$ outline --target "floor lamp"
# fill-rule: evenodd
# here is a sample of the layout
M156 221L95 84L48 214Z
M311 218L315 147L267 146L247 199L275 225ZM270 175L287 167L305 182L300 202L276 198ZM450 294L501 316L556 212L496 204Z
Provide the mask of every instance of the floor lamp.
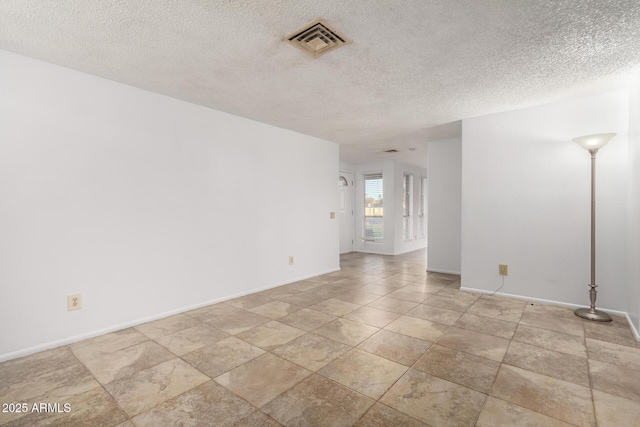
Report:
M595 255L595 218L596 210L595 187L596 155L599 149L605 146L610 139L614 137L617 133L603 133L601 134L589 135L576 138L572 140L591 154L591 267L590 300L590 308L580 308L574 311L576 316L590 320L603 322L607 322L613 319L606 313L596 309L595 305L597 292L596 290Z

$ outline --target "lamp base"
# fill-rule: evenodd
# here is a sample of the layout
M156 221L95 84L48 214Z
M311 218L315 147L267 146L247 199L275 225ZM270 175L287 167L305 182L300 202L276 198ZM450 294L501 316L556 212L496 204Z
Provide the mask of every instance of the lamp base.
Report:
M603 322L608 322L612 321L611 316L604 312L599 310L588 308L581 308L575 310L574 314L582 318L594 321Z

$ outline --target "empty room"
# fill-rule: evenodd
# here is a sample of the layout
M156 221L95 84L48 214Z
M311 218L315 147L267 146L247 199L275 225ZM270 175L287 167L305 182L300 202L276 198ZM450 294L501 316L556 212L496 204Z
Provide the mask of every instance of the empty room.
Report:
M290 1L175 0L126 2L7 0L0 2L0 426L479 426L640 426L640 3L634 0L588 1Z

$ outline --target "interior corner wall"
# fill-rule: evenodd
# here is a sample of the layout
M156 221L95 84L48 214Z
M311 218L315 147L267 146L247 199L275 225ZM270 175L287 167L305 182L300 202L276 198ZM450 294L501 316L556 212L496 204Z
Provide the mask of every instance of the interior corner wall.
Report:
M627 305L627 312L633 324L637 339L640 328L640 203L640 76L637 76L630 89L629 110L629 151L628 168L629 172L628 187L628 246L627 257L629 269L629 280L628 284L629 294Z
M590 279L590 155L571 140L578 136L606 132L619 133L597 155L597 260L598 306L602 309L627 311L627 239L628 95L627 91L618 91L569 101L464 120L462 130L462 288L484 292L495 292L502 283L498 271L498 263L509 265L509 272L499 293L571 305L589 305L588 286Z
M373 253L387 255L393 255L394 247L394 225L395 217L393 208L395 199L394 190L395 186L394 181L394 165L392 161L378 162L355 164L354 177L355 182L354 191L354 237L355 241L354 248L355 252ZM383 231L383 242L376 242L364 241L363 231L364 233L364 174L382 172L383 174L383 198L384 206Z
M336 144L181 101L0 50L0 250L0 326L0 361L272 286L339 269L338 222L329 218L329 211L337 211L338 148ZM82 293L83 309L67 312L67 294ZM288 266L288 255L295 255L295 265Z
M454 274L460 274L461 268L461 200L462 156L461 140L457 138L448 140L428 142L428 177L427 181L428 195L428 219L427 270L430 271Z
M351 171L351 172L355 170L355 166L352 164L341 161L339 163L339 170L346 171Z
M396 220L394 224L394 245L393 254L396 255L424 248L427 246L427 239L419 236L419 214L420 192L420 179L427 176L427 169L401 162L394 162L394 194L395 192L394 216ZM412 195L413 199L412 210L412 222L413 232L410 239L404 240L404 212L403 208L404 198L404 173L410 173L413 177L413 182Z

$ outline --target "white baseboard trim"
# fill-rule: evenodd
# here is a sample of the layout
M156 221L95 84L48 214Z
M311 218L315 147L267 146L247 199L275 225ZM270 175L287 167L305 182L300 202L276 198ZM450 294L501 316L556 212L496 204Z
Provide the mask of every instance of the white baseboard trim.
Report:
M384 255L393 256L393 254L391 253L381 252L368 250L360 249L356 249L352 252L364 253L371 254Z
M342 270L337 268L313 274L302 276L247 291L241 292L215 299L168 311L138 319L68 337L4 354L0 354L0 362L26 356L42 351L74 343L79 341L146 323L214 304L266 290L313 277Z
M629 324L635 339L636 339L636 341L640 342L640 335L637 329L631 319L627 312L626 315L626 316L628 324Z
M440 273L456 275L461 275L461 272L459 271L446 270L442 269L437 269L427 268L426 271L429 272Z
M410 249L406 249L400 250L400 251L393 254L394 255L400 255L405 254L411 252L418 251L424 249L426 249L426 243L425 246L421 246L414 248Z
M499 292L494 293L493 291L488 290L464 287L459 290L473 293L484 294L493 294L497 296L508 298L521 300L543 304L561 306L571 308L573 309L585 307L584 305L573 304L559 301L542 299L520 295L511 294ZM626 312L598 307L598 309L616 316L625 317L632 327L630 320Z

